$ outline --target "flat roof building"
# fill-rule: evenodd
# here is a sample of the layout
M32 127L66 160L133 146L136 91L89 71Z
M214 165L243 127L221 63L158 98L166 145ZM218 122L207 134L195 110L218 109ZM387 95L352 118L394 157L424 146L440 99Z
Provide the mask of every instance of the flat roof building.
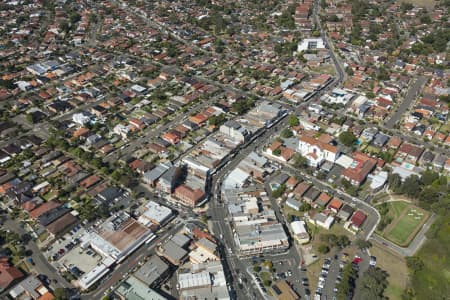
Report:
M152 256L149 260L136 271L133 275L135 277L147 286L152 287L156 286L164 280L168 276L169 272L169 267L162 259L157 256Z
M138 218L138 222L146 226L152 225L151 224L151 223L159 226L165 223L173 216L172 211L170 208L161 205L153 201L149 201L145 206L145 210L143 214Z
M178 288L180 292L180 299L184 300L195 299L209 299L226 300L230 299L225 275L221 261L213 261L202 264L192 264L190 268L180 270L178 274Z
M154 290L150 288L132 276L124 282L115 290L116 295L122 300L164 300L168 299L159 294Z

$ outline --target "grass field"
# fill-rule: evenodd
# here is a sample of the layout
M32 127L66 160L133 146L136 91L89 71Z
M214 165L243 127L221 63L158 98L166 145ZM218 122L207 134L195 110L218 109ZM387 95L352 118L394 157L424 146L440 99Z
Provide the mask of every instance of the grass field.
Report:
M412 239L420 228L421 225L425 222L429 215L429 213L411 204L405 202L399 201L397 202L389 202L389 213L392 217L393 221L385 230L383 235L388 239L397 244L401 246L407 246Z
M408 271L404 258L393 252L388 249L380 244L374 242L372 248L370 248L371 255L377 256L377 266L384 270L389 274L388 281L388 285L385 291L384 295L388 297L391 300L400 300L403 292L407 286L409 282L409 278Z
M394 218L394 222L387 229L385 233L386 238L397 244L401 246L407 246L419 229L421 225L425 222L429 214L425 211L411 204L402 209L401 205L399 206L394 206L396 210L395 210L394 214L398 214L397 221Z
M388 206L389 206L390 214L391 212L394 218L394 219L399 217L402 212L409 204L406 202L400 201L396 201L398 202L390 202Z
M424 264L424 268L412 275L412 280L411 285L414 289L416 293L416 299L447 299L446 296L450 295L450 257L449 253L450 245L450 215L436 220L427 235L428 239L416 255L416 256L420 257Z
M432 8L436 5L437 1L431 0L401 0L398 2L404 2L413 4L418 6L422 6L428 8Z

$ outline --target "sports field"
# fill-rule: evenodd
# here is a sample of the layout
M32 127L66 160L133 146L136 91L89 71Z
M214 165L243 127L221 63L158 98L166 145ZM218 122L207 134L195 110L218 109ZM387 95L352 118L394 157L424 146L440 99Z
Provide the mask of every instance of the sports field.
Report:
M424 224L428 217L429 213L411 204L404 207L401 211L397 211L396 214L398 214L398 218L392 222L390 226L387 227L384 233L385 237L395 243L401 246L407 246L414 237L416 233L420 230L420 227Z

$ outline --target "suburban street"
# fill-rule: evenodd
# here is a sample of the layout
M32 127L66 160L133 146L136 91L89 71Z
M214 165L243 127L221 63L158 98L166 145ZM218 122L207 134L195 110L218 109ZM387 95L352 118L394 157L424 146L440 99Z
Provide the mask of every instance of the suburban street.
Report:
M414 83L410 84L409 88L403 100L397 109L392 115L390 119L385 123L385 128L392 129L405 115L405 114L411 107L417 97L419 92L427 81L427 77L423 76L420 76L415 79Z

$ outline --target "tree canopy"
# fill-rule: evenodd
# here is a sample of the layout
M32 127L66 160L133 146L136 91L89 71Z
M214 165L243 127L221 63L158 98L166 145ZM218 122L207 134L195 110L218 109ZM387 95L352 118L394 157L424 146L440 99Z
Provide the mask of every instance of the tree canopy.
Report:
M351 132L349 131L343 131L339 136L339 141L343 144L347 146L352 146L357 140L356 136Z

